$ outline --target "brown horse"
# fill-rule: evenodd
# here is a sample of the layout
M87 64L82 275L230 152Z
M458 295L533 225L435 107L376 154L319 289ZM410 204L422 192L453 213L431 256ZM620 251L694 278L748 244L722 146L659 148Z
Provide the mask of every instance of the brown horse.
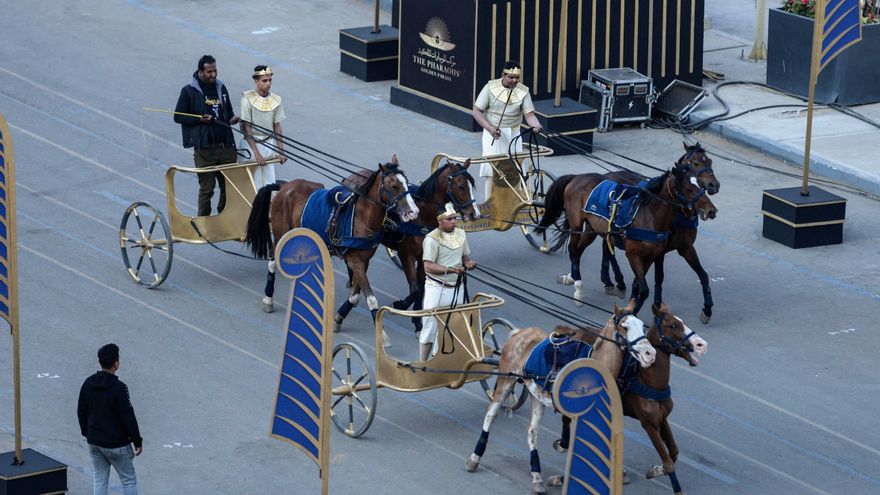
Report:
M398 222L387 226L381 243L388 248L396 250L408 284L409 294L404 298L392 304L397 309L406 309L412 305L414 310L421 310L425 275L422 259L422 243L426 234L438 227L437 212L441 210L447 202L451 203L465 220L475 220L480 214L474 195L474 179L468 171L470 159L462 163L448 162L435 170L412 194L419 211L418 217L410 222ZM413 322L416 333L421 330L423 320L419 317L413 317Z
M713 303L708 275L701 264L694 244L697 234L697 219L695 215L688 217L678 213L671 227L665 251L655 260L654 267L655 279L654 304L660 304L662 300L662 286L664 278L664 265L665 253L677 251L698 276L702 288L704 303L699 320L705 325L711 320ZM716 178L712 165L712 161L700 144L696 143L692 146L684 145L685 153L676 163L694 168L699 184L711 195L720 191L720 181ZM603 253L600 276L607 294L617 293L621 298L625 296L626 284L616 259L603 242ZM618 171L603 176L618 183L635 185L647 178L643 175L630 171ZM614 272L616 287L612 283L609 274L609 263Z
M340 306L335 319L338 325L357 303L362 291L374 318L379 306L370 286L367 276L369 261L375 252L387 211L397 209L401 217L407 221L417 217L418 209L408 192L406 177L399 169L396 154L388 164L380 164L375 172L365 171L363 176L368 177L364 184L356 189L351 200L355 209L351 237L366 241L363 248L347 248L329 245L331 252L345 261L349 272L350 290L348 299ZM276 243L286 232L301 225L304 210L311 195L324 187L321 183L298 179L279 187L276 183L262 187L253 201L253 208L248 221L245 242L257 258L265 259L273 256ZM271 311L273 307L274 279L274 259L269 264L269 271L263 303L265 311ZM323 237L327 232L317 232ZM272 191L279 191L273 198Z
M707 352L708 344L692 330L678 317L672 314L665 303L652 306L655 317L654 322L647 332L647 339L657 351L655 363L649 368L639 368L636 374L629 379L622 389L624 414L640 421L662 461L662 465L655 465L645 474L648 479L665 475L669 475L673 490L677 495L682 493L675 471L675 463L679 453L667 418L674 408L669 385L672 354L681 358L696 367L700 362L699 357Z
M559 326L554 329L555 336L566 335L575 340L596 342L593 347L591 358L601 362L615 377L620 370L624 357L628 353L644 367L650 367L655 359L653 347L645 340L644 323L632 313L632 305L621 309L615 304L614 313L602 329L572 328ZM513 390L516 380L515 376L503 376L507 373L523 376L526 362L532 350L549 335L536 326L512 331L502 350L498 369L500 373L491 402L484 420L481 435L472 454L466 459L466 469L471 472L476 470L485 451L490 428L500 408ZM545 485L541 474L540 461L537 449L537 434L545 406L552 406L552 400L549 393L532 379L523 378L532 397L530 418L527 439L531 454L531 467L532 485L534 493L546 493Z
M717 209L700 186L694 168L678 165L652 181L647 187L638 191L640 206L630 225L624 229L612 230L612 238L623 234L623 245L632 270L635 275L631 296L636 302L634 311L638 312L649 293L646 277L647 272L658 257L665 252L670 228L678 211L698 213L702 219L715 218ZM580 273L580 259L584 250L598 236L605 238L609 230L608 221L601 217L583 211L592 190L605 180L600 174L565 175L556 180L547 192L545 213L539 224L538 229L549 227L565 212L571 235L569 243L570 273L559 277L558 281L566 285L575 284L574 298L580 301L584 300L583 284Z

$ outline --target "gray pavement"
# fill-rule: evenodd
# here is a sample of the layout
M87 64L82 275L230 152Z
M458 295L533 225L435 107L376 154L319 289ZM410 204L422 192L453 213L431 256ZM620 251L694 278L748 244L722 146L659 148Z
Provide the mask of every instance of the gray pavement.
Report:
M389 82L366 84L338 72L338 28L365 25L371 20L371 3L358 0L265 2L272 15L239 1L114 0L106 1L0 0L0 109L11 123L17 161L25 444L70 465L70 494L90 494L91 464L75 418L76 396L83 378L95 370L95 349L111 340L122 346L121 378L129 384L146 446L136 463L142 494L318 494L318 468L292 446L267 437L283 336L284 312L265 314L258 309L266 264L226 255L205 246L177 245L170 279L158 290L147 291L130 282L119 258L118 223L127 204L146 200L165 212L164 172L168 163L190 164L192 155L180 147L180 131L167 115L144 113L142 107L171 107L202 53L216 55L221 75L234 94L251 87L250 68L265 61L276 69L274 90L285 97L285 132L315 147L370 166L396 152L411 179L425 178L434 153L478 154L478 137L388 104ZM723 188L712 199L719 208L719 219L702 224L696 247L712 279L716 315L707 327L696 320L702 303L695 275L675 255L667 258L664 294L672 309L709 342L710 350L698 369L674 364L672 427L681 451L676 471L687 494L871 494L880 491L880 449L876 318L880 294L877 201L831 185L848 200L844 244L796 251L761 237L761 189L796 185L798 166L708 132L685 138L702 142L713 156ZM334 429L331 434L330 491L334 494L435 494L530 493L525 413L497 420L479 471L467 474L463 462L477 440L487 402L476 385L413 394L380 389L376 421L364 437L354 441ZM482 264L554 287L555 275L569 270L565 254L539 255L516 230L472 234L473 257ZM669 130L620 128L596 137L597 145L664 168L681 155L682 137ZM624 494L670 494L668 479L646 480L642 475L658 458L638 423L626 421L624 459L634 478ZM380 304L388 304L406 288L399 271L379 255L369 269ZM354 311L336 340L356 342L372 357L374 332L364 306ZM565 459L550 448L558 433L558 418L547 412L538 439L545 474L558 473ZM597 276L599 250L593 247L583 257L586 298L607 308L619 300L605 295ZM511 302L483 317L503 316L518 325L553 326L554 319ZM0 451L12 448L11 378L0 379ZM410 360L418 348L406 321L390 325L394 356ZM718 68L731 74L725 63L761 76L761 65L741 60L734 45L748 35L733 33ZM557 174L600 170L579 157L548 157L541 165ZM178 206L194 211L196 181L183 177L177 184ZM281 178L325 179L290 166L278 170ZM9 335L0 338L0 370L10 370ZM336 262L336 301L344 297L344 267ZM584 316L600 320L605 314L584 308ZM114 474L112 493L122 493Z

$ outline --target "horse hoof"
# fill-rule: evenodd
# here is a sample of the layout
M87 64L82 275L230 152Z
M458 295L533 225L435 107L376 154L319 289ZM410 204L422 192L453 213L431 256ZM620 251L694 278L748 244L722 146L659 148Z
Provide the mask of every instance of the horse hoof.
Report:
M623 288L618 288L616 292L616 294L619 298L623 299L624 298L627 296L627 292L625 287Z
M706 315L705 311L701 311L700 317L699 318L701 323L705 325L709 323L711 319L711 316Z
M262 308L264 312L269 313L273 313L274 311L274 303L272 298L268 297L264 297L262 300Z
M666 474L662 466L658 465L654 465L646 474L646 479L652 479L656 477L664 476Z
M338 321L334 320L333 332L335 333L339 333L341 330L341 321Z
M569 275L571 274L565 274L557 277L557 283L563 285L569 286L574 284L574 279Z
M562 439L558 439L553 442L553 448L558 452L567 452L568 448L566 447L562 447L561 442L562 444Z
M533 489L533 492L538 494L542 494L546 493L546 488L543 482L539 481L535 481L532 485Z
M547 478L547 486L558 487L558 486L562 486L563 484L564 479L562 475L553 475Z
M623 469L622 484L625 485L629 485L631 482L631 480L626 469L626 468Z
M613 286L605 286L604 288L606 296L607 295L616 295L617 293L617 291L615 287Z
M479 465L480 460L475 454L471 454L467 460L466 458L466 470L469 472L474 472Z

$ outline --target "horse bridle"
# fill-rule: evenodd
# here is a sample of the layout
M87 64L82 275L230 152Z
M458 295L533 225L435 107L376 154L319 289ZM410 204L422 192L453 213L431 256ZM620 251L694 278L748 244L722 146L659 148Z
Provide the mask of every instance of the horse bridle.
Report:
M675 204L680 207L685 211L693 211L696 203L701 197L707 193L705 188L699 186L699 192L692 198L690 198L681 193L677 189L673 190L667 179L666 184L667 192L676 199L670 203ZM680 168L678 165L674 168L680 172L677 172L683 174L694 173L695 178L699 176L690 165ZM684 177L680 176L673 172L674 178L677 181L685 181Z
M392 211L398 208L398 204L409 192L407 185L408 181L404 173L398 168L389 166L386 171L382 172L380 179L379 196L379 202L386 211ZM393 197L387 202L383 201L383 196L390 196L389 190L385 188L384 178L395 174L399 174L402 175L404 179L403 184L404 188L403 192Z
M682 167L683 170L693 172L697 178L705 174L711 173L714 174L714 169L710 166L706 166L698 171L694 165L691 162L693 156L700 152L705 154L705 150L701 148L699 148L690 151L676 164Z
M662 322L664 313L659 313L655 318L654 323L658 331L660 338L660 349L669 354L673 354L682 349L686 350L688 352L694 352L693 344L689 342L690 338L696 334L693 330L688 333L678 340L677 340L663 334Z
M636 344L640 341L647 338L644 334L632 341L631 341L617 330L622 320L628 316L634 316L634 313L630 312L626 312L613 316L614 330L614 340L619 349L625 352L633 352Z
M453 181L455 177L468 174L467 169L462 167L458 172L450 173L447 177L447 182L446 195L457 211L463 215L464 213L464 208L468 207L476 202L476 201L471 194L471 200L466 202L459 202L452 192Z

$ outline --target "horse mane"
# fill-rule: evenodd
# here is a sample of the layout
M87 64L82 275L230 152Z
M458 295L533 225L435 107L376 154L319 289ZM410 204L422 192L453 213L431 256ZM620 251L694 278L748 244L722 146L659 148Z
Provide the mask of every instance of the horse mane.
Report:
M355 192L360 195L366 195L369 191L373 184L375 183L376 179L381 171L382 170L378 168L371 173L364 185L357 188ZM391 164L386 164L385 167L391 167Z
M436 192L438 179L443 172L445 170L451 166L451 162L446 162L443 166L438 168L426 179L422 182L415 194L418 198L427 199L433 197L434 193ZM475 185L475 181L472 175L465 168L463 172L469 182L473 185Z
M649 179L647 183L646 190L654 194L659 194L663 185L671 172L669 169L660 176Z

